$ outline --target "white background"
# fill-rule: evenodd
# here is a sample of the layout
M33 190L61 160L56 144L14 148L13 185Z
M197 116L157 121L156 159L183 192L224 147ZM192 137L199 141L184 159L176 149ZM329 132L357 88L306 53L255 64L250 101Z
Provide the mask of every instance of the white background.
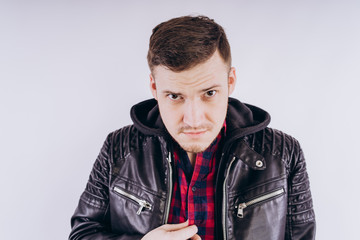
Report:
M147 47L152 28L159 23L174 17L191 14L203 14L213 18L225 28L232 48L233 64L237 69L238 82L236 91L232 96L265 109L272 115L270 126L284 131L296 137L301 143L306 156L317 220L317 239L359 239L359 184L360 180L359 147L359 133L360 27L360 3L355 1L236 1L84 1L0 1L0 189L0 239L67 239L70 229L70 218L84 188L94 161L108 133L130 123L129 110L132 105L151 96L148 87Z

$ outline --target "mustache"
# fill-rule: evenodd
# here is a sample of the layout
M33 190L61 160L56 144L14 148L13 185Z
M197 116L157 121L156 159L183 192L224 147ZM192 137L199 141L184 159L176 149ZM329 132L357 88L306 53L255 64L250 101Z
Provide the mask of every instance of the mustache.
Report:
M182 126L178 129L178 133L187 132L193 132L200 131L209 130L211 129L211 125L209 124L205 124L195 127L187 126L189 125Z

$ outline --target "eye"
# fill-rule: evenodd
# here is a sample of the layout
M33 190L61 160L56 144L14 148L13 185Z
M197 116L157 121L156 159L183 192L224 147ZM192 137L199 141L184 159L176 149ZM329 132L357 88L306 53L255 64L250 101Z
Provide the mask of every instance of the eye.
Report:
M205 94L206 97L214 97L212 96L216 95L217 91L215 90L209 90L211 91L207 91Z
M181 97L179 95L175 94L169 94L167 95L169 99L170 98L172 100L179 100Z

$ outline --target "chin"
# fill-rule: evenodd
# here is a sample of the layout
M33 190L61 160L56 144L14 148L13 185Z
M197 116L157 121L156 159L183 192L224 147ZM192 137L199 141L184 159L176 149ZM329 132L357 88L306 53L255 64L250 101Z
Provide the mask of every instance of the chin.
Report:
M180 144L180 145L186 152L193 153L199 153L205 151L210 144L209 142L209 144L205 146L206 145L192 144Z

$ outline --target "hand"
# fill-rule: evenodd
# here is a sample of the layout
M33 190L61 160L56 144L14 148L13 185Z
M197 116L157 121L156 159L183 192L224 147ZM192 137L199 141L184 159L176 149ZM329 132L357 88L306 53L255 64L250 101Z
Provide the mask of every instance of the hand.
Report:
M159 227L151 231L145 235L142 239L143 240L184 240L188 239L195 240L201 240L200 235L196 234L198 230L196 225L194 225L188 226L188 219L187 221L179 224L166 224Z

